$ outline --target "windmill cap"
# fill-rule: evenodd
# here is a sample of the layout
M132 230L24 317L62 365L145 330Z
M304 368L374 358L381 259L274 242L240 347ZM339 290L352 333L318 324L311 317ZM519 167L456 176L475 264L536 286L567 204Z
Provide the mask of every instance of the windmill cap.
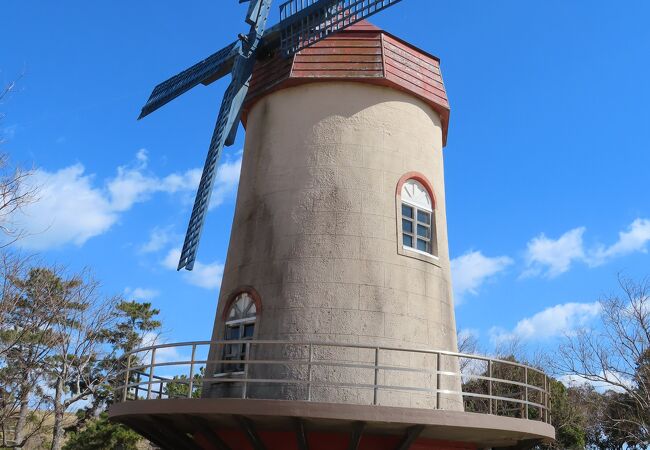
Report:
M254 71L245 105L242 120L246 123L247 113L254 104L266 95L281 89L314 82L345 81L368 83L387 87L406 92L422 100L439 114L442 127L443 145L446 145L450 110L448 98L440 70L440 59L385 31L365 19L300 51L290 58L283 58L279 55L257 63Z

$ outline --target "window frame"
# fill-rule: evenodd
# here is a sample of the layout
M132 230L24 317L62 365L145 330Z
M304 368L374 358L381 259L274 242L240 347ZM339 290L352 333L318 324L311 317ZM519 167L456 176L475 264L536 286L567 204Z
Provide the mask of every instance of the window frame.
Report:
M418 259L440 267L439 256L437 225L438 221L436 215L437 210L436 205L436 199L431 185L424 175L417 172L410 172L401 177L397 185L396 194L397 240L397 250L400 255ZM402 193L403 187L410 181L414 181L421 185L428 194L431 205L431 209L429 209L402 198ZM430 222L428 229L430 234L428 242L431 252L422 251L417 248L417 226L419 222L417 219L417 212L418 210L429 214ZM402 208L405 205L413 209L413 217L411 218L404 216ZM404 242L404 234L412 236L414 248L407 246ZM413 226L412 232L405 231L403 226L404 220L409 221Z
M402 246L409 251L414 251L428 256L435 257L437 256L433 253L434 245L434 211L425 209L420 206L402 199ZM412 217L405 217L403 210L404 205L412 209L413 213ZM429 219L429 223L420 222L418 213L422 212L427 215ZM419 234L418 229L419 226L425 227L428 232L428 238ZM409 246L404 243L404 235L410 236L415 246ZM411 232L404 230L404 221L410 222L412 226L412 230ZM419 249L417 246L419 241L424 242L426 247L429 251Z
M226 307L223 312L224 325L223 338L224 344L220 353L223 360L234 361L240 360L245 361L247 357L247 344L227 344L227 340L242 341L254 340L258 333L261 308L261 304L259 296L256 291L249 289L237 291L235 294L231 295ZM253 306L255 310L254 315L228 320L230 313L240 299L244 294L251 300L248 310ZM244 368L243 364L230 364L222 363L219 375L235 375L244 373ZM251 324L254 326L252 335L248 337L245 336L246 326ZM238 338L229 339L230 330L236 328L238 331ZM239 350L232 352L231 348L237 346Z

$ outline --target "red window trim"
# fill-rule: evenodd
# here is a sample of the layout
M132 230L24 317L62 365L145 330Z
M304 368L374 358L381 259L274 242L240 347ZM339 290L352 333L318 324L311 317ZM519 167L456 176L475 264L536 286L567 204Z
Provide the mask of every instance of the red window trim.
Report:
M227 322L228 313L232 307L235 300L240 294L247 293L252 298L255 303L256 307L256 315L259 316L262 311L262 305L261 298L258 292L252 287L243 287L236 290L231 293L227 301L224 309L222 313L222 319Z
M397 198L401 198L401 192L404 184L409 180L413 180L417 181L424 186L428 193L432 201L432 209L435 210L437 202L433 188L431 184L427 178L421 173L416 171L408 172L401 177L397 185L396 194Z

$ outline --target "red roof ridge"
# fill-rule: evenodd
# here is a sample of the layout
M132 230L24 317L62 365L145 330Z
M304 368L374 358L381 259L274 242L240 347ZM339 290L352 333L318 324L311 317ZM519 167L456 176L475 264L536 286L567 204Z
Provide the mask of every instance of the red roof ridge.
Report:
M346 28L342 31L374 31L379 32L383 31L383 30L370 22L364 19Z

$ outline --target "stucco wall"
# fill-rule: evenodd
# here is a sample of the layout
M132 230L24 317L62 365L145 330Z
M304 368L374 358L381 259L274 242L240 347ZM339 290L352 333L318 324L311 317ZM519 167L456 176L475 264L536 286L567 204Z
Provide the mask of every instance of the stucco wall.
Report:
M222 309L232 293L247 285L259 291L263 307L257 330L257 339L285 339L457 350L448 252L441 128L439 116L423 102L403 92L377 86L347 82L323 82L283 89L259 100L249 112L245 149L232 233L222 283L213 339L223 339ZM396 217L396 188L402 174L417 170L429 180L435 190L438 259L428 261L400 254ZM411 397L385 395L384 403L406 406L422 401ZM368 359L353 349L347 355L335 355L340 359ZM402 374L386 372L380 381L398 382ZM432 361L399 361L403 365L431 367ZM340 401L356 396L337 394Z

